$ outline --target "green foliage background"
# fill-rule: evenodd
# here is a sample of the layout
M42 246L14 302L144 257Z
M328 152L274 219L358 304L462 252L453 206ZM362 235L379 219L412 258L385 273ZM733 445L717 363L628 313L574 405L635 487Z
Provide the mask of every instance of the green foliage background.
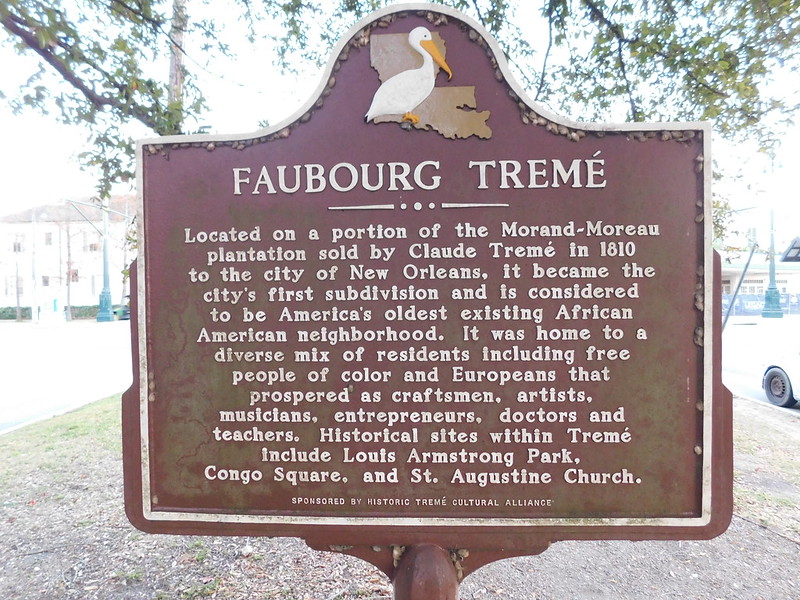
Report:
M800 0L445 0L441 3L458 9L479 22L497 39L530 97L553 112L580 120L611 121L712 121L716 131L729 140L755 140L762 151L772 152L798 108L797 88L785 85L797 75L800 23ZM62 122L84 126L90 134L90 147L82 156L83 165L97 172L99 197L108 197L113 183L133 178L133 143L129 131L132 122L154 135L184 134L187 122L201 122L207 109L206 92L198 86L198 74L220 57L246 53L256 39L267 37L274 43L273 67L287 71L325 63L331 48L352 25L375 10L395 3L372 0L327 0L315 3L298 0L195 0L0 0L0 43L12 45L19 53L36 57L37 67L20 89L6 89L0 81L0 94L16 111L33 110L51 115ZM182 76L182 85L170 84L169 56L179 59L171 71Z

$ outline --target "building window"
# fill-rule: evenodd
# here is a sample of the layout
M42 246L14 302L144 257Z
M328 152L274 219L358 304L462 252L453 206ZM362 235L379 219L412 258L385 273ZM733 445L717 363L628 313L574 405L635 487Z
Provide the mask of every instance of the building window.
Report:
M88 246L88 250L91 252L97 252L101 249L98 243L90 243Z
M49 287L50 281L50 280L49 276L42 276L42 286L45 287Z
M46 246L51 246L53 242L53 239L52 232L45 232L44 238L44 242Z
M72 269L68 271L68 273L69 281L75 283L79 281L78 273L78 269Z

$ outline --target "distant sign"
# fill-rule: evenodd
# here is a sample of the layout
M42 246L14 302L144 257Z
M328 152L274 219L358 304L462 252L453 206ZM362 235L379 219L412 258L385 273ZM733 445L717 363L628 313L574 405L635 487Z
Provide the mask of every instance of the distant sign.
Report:
M318 93L296 119L248 137L190 136L147 140L138 145L141 204L137 310L139 384L124 396L126 502L132 523L151 532L289 535L346 544L436 543L446 547L474 546L523 552L553 540L573 538L703 538L725 530L731 514L730 395L721 387L713 254L710 250L709 129L705 124L603 126L564 122L525 100L495 44L481 27L450 9L408 10L401 7L372 16L339 45Z

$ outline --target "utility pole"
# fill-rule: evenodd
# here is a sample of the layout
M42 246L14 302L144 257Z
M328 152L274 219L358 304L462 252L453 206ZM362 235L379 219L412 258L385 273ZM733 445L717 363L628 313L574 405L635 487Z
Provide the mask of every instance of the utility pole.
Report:
M37 292L37 280L36 257L36 238L37 210L35 207L32 212L32 230L31 253L32 285L31 318L33 323L38 323L39 319L39 306Z
M188 17L186 9L186 0L174 0L172 22L170 33L170 43L171 41L168 99L170 107L176 107L183 115L183 98L184 76L183 58L184 54L184 36L188 22ZM182 127L182 117L177 125L177 134Z
M71 243L70 222L68 218L65 225L66 229L67 266L66 279L66 290L67 298L65 310L65 318L68 322L72 320L72 301L71 296L72 270L72 256Z
M22 308L20 303L21 297L21 289L19 269L19 260L18 257L15 261L15 266L16 308L16 321L22 321Z

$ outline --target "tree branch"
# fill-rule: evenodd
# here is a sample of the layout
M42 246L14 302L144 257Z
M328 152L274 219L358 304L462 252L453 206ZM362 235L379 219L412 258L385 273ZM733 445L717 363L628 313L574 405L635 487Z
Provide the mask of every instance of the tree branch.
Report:
M625 87L631 112L631 117L632 121L641 120L641 112L638 107L634 97L632 84L628 76L627 70L624 59L623 48L623 43L621 40L617 40L617 55L618 61Z
M630 101L632 102L630 83L627 76L622 50L624 46L631 46L641 41L639 38L629 38L625 37L621 28L616 24L609 20L594 0L582 0L590 12L591 17L604 25L614 36L618 43L618 55ZM729 96L729 95L714 87L709 83L700 79L695 75L687 61L678 60L687 75L695 84L711 93L724 98ZM659 48L652 48L653 54L665 60L673 58L669 53L665 52ZM674 9L670 3L668 3L671 14L675 14Z
M172 46L180 50L181 54L188 56L182 41L175 38L172 33L164 29L164 22L149 15L145 14L141 7L138 10L121 0L112 0L108 5L109 9L114 10L114 5L118 5L133 15L135 15L141 19L143 23L148 23L152 31L157 34L165 36Z
M11 15L7 15L0 20L0 24L24 43L27 47L38 55L49 65L68 83L81 93L96 110L101 110L108 106L131 116L154 131L158 130L158 125L149 111L135 104L122 101L120 98L99 94L77 75L57 56L52 52L52 48L48 47L42 48L34 34L29 29L31 25Z
M634 97L632 84L629 78L623 52L624 47L633 43L636 41L625 37L622 28L617 24L610 21L596 3L592 0L583 0L583 2L589 10L591 19L602 24L607 30L611 32L617 43L617 61L621 76L624 83L631 114L631 118L634 122L639 119L641 114Z
M137 2L139 5L139 10L129 4L120 0L111 0L109 4L107 5L110 10L114 10L114 5L117 5L121 7L132 15L139 17L143 23L148 23L153 31L167 35L163 28L163 22L149 15L145 14L141 7L141 3Z
M488 30L489 28L483 15L478 4L477 0L472 0L472 4L479 20L482 25Z
M617 24L610 21L605 15L598 5L592 0L582 0L583 2L589 10L592 18L600 22L609 30L613 33L616 39L629 44L634 42L637 40L624 37L621 27Z
M548 43L542 64L539 81L535 98L537 100L539 99L543 90L545 81L548 63L550 55L554 42L553 34L555 14L554 9L554 1L551 0L548 7L547 18L548 16Z

